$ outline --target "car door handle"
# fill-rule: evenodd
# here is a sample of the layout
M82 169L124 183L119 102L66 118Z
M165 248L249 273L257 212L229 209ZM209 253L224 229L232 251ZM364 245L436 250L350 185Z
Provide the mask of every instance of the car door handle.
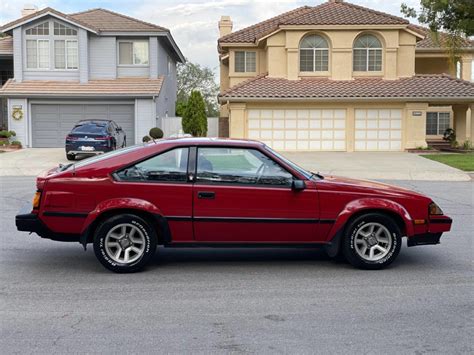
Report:
M215 192L209 192L202 191L198 192L198 198L201 199L214 199L215 197Z

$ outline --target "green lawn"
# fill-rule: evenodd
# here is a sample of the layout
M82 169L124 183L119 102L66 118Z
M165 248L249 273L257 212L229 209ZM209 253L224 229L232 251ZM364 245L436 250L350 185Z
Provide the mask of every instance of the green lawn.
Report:
M468 171L474 171L474 153L459 154L455 153L453 154L437 154L421 155L422 157L436 161L453 167L461 170Z

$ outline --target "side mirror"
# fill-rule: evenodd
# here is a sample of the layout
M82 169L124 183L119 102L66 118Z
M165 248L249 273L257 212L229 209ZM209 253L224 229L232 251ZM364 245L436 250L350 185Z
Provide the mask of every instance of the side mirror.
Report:
M293 180L292 185L292 189L295 191L301 191L305 189L306 187L305 181L303 180Z
M122 128L121 127L117 127L116 130L118 132L122 131Z

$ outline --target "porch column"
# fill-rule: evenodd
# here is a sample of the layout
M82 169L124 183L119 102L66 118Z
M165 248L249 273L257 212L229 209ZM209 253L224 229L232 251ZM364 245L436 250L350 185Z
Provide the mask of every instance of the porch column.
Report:
M470 104L469 108L466 115L466 122L467 130L469 133L469 137L466 139L471 141L471 143L474 143L474 104Z

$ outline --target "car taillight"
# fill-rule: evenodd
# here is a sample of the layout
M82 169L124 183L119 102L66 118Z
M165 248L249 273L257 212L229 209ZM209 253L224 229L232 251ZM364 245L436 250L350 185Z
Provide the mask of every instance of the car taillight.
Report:
M68 135L66 138L67 142L69 140L70 141L74 140L78 140L78 137L76 137Z
M95 137L96 140L109 140L113 137L107 136L103 136L105 137Z
M41 191L37 191L34 196L32 201L33 209L38 209L40 205Z

